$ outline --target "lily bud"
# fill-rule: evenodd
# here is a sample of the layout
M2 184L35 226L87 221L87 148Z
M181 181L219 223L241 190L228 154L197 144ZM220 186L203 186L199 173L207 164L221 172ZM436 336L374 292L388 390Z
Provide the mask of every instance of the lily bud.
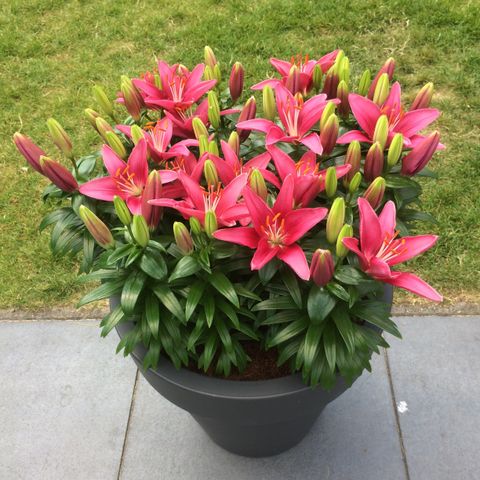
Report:
M234 103L241 95L243 90L244 80L244 68L240 62L235 62L232 68L229 80L229 89L232 100Z
M136 146L140 140L145 139L145 137L144 132L141 127L137 125L133 125L131 128L131 139Z
M337 257L341 258L345 257L348 253L349 250L344 246L343 241L344 238L351 237L353 236L353 228L351 225L345 224L340 231L340 232L337 238L336 245L336 253Z
M209 133L205 125L199 117L194 117L192 121L192 126L194 131L195 137L196 137L198 141L203 134L208 140Z
M375 128L373 137L373 141L379 143L382 150L384 149L387 141L389 130L389 125L388 118L384 113L378 117Z
M113 118L114 115L113 110L113 105L111 101L110 101L102 87L96 84L93 88L93 94L95 99L97 103L103 111L104 113Z
M148 201L160 198L162 191L162 184L160 172L156 170L152 170L148 176L143 193L142 198L141 212L143 217L144 217L150 230L153 231L157 228L163 213L163 207L152 205Z
M204 75L203 73L204 79L205 81L213 80L215 79L214 75L213 70L210 66L207 65L204 70Z
M238 120L238 122L249 120L255 118L256 114L256 101L253 96L248 99L240 113ZM248 137L250 133L250 130L240 129L236 128L239 135L241 142L245 141Z
M220 126L220 109L217 95L213 90L209 91L207 96L208 100L208 118L210 122L214 129L218 129Z
M97 216L89 209L82 204L79 208L79 215L88 230L97 243L104 249L109 249L115 247L115 241L112 234L109 229L101 219Z
M431 81L423 86L417 94L411 106L410 111L424 108L428 108L431 102L433 95L434 86Z
M391 81L393 77L395 66L395 61L391 56L380 69L374 79L370 86L368 93L368 98L373 99L375 90L378 82L381 77L385 72L388 76L389 81Z
M205 213L204 224L205 231L209 237L212 237L213 233L217 230L218 226L216 215L214 211L210 210L209 210Z
M103 118L99 117L97 118L96 119L96 128L98 132L106 142L107 140L107 132L111 132L114 133L114 130L109 123L104 120Z
M371 84L371 73L369 69L366 69L363 73L359 81L357 92L359 95L364 96L368 94L369 88Z
M330 250L317 249L313 254L310 269L311 278L317 286L322 287L326 285L333 278L334 270L334 264L332 255Z
M268 192L265 180L260 171L256 168L252 170L250 176L249 183L252 190L264 200L268 199L267 198Z
M236 131L232 131L230 135L228 140L228 144L238 157L240 152L240 141L238 133Z
M335 167L332 166L327 169L325 180L325 191L328 197L331 198L335 196L337 189L338 182Z
M326 121L323 129L320 133L320 138L323 149L323 155L329 155L334 148L337 140L339 129L339 122L338 117L333 113Z
M338 108L339 114L343 117L347 117L350 111L349 100L348 102L349 89L347 84L343 79L339 84L337 90L337 97L340 101Z
M145 219L142 215L133 215L132 230L133 236L136 242L142 247L146 247L150 239L149 229L147 223Z
M272 88L268 85L263 88L262 94L263 104L263 114L265 118L272 121L276 118L276 108L274 92Z
M352 178L348 187L349 191L350 194L354 194L358 189L361 183L362 179L362 174L358 171Z
M49 118L46 123L51 137L56 146L60 149L65 156L69 158L73 158L72 151L73 150L72 145L70 138L61 125L53 118Z
M336 56L335 61L333 65L334 70L337 75L339 74L340 68L344 59L347 57L345 57L345 53L343 50L339 50Z
M116 214L119 219L123 225L127 226L131 224L132 220L132 216L124 200L120 196L115 195L113 201Z
M88 108L84 110L85 115L90 124L96 129L97 129L96 122L97 118L101 117L100 116L100 114L92 109Z
M203 135L201 135L198 140L199 142L199 147L200 155L204 154L204 153L209 151L209 142L207 136Z
M125 106L129 114L133 117L135 121L139 121L141 116L141 111L144 104L142 96L133 83L131 79L124 75L121 78L121 91L123 95Z
M369 186L365 192L363 196L369 203L375 210L381 204L385 192L386 182L383 177L377 177Z
M213 138L208 144L208 152L218 157L219 155L219 151L217 143Z
M437 149L440 140L440 136L438 130L429 135L412 149L402 160L402 167L401 171L402 175L406 175L410 176L415 174L422 170L430 160Z
M389 83L389 77L387 73L383 73L379 78L375 88L373 98L373 102L380 106L385 102L388 97L390 88Z
M209 187L212 186L216 188L219 182L219 179L217 170L212 160L208 159L207 159L204 164L204 168L203 169L205 178Z
M328 70L326 75L322 92L326 94L328 99L335 98L339 82L339 78L334 65Z
M218 63L214 66L213 71L213 77L216 81L217 79L217 86L221 81L221 72L219 64Z
M285 87L294 95L299 92L300 92L301 88L301 74L300 70L297 65L293 64L291 67L285 83Z
M336 106L335 103L331 102L327 102L327 103L323 110L320 120L320 133L324 128L326 123L330 116L334 114Z
M42 169L40 163L40 157L47 154L39 147L27 136L18 132L16 132L13 137L14 143L18 150L23 156L34 170L42 174L43 174Z
M78 190L78 183L70 171L61 164L45 156L40 156L39 160L42 173L61 190L70 193Z
M326 233L327 241L332 244L336 242L338 235L341 229L344 224L345 216L345 200L341 197L336 197L330 209L327 219L326 229Z
M190 255L194 249L193 240L190 233L186 227L183 223L176 221L173 225L173 231L176 244L180 251L185 255Z
M393 167L398 161L402 153L403 149L403 141L404 141L402 133L396 133L393 138L391 142L388 150L387 159L387 164L389 168Z
M348 57L345 56L339 64L338 68L338 72L339 80L344 82L348 84L350 79L350 66Z
M204 51L204 56L205 64L211 68L213 71L213 69L217 64L217 60L213 51L209 46L205 46Z
M383 151L379 143L375 142L370 148L367 153L364 166L364 173L366 181L371 181L375 178L381 175L384 165L384 156Z
M105 135L107 143L117 155L123 159L126 159L128 154L124 146L122 141L120 139L117 134L116 134L112 131L108 131Z
M345 157L344 164L351 165L351 168L347 174L343 178L343 182L345 187L347 187L357 172L359 172L361 164L361 147L359 141L353 140L349 145Z
M320 89L322 81L323 73L321 68L319 64L317 63L314 67L312 74L312 80L313 88L317 91Z
M200 222L197 218L192 216L193 217L190 217L189 221L191 232L195 235L200 235L202 232L202 227Z

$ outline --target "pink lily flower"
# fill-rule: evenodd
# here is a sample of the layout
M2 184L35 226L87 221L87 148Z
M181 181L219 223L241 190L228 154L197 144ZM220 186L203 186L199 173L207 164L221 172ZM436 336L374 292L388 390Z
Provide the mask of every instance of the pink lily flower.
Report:
M395 204L389 200L378 217L366 199L359 197L358 202L360 217L360 245L358 239L350 237L343 239L343 243L347 248L355 253L359 258L361 268L370 276L381 281L407 290L431 300L438 302L442 301L442 296L428 284L412 273L391 271L391 267L414 257L426 251L434 245L438 237L434 235L409 236L397 239L398 234L395 230L396 220L396 211Z
M329 53L317 60L310 60L307 54L304 59L302 56L292 57L290 61L286 61L274 58L270 58L270 62L283 78L279 79L274 78L265 80L251 87L254 90L261 90L266 86L270 86L274 89L280 85L289 89L292 94L301 93L305 95L312 89L312 77L314 68L318 64L324 74L334 63L338 53L338 49ZM289 81L292 67L297 67L297 77L294 82Z
M261 197L256 194L247 186L243 192L245 203L251 218L253 227L237 227L218 230L214 233L214 237L221 240L242 245L256 250L251 261L251 270L259 270L275 257L277 257L291 267L300 278L306 280L310 278L309 267L303 250L296 242L302 237L313 227L326 217L328 210L322 207L293 209L293 198L294 182L292 176L288 176L283 183L274 205L271 209Z
M188 139L176 143L169 148L173 134L173 123L167 116L157 121L157 123L144 134L147 144L149 153L153 161L160 162L179 156L185 156L189 154L188 146L198 146L198 141L194 139ZM116 125L116 128L131 139L131 127L127 125Z
M149 203L153 205L172 208L178 210L185 218L196 217L203 225L206 211L212 211L215 213L217 220L219 226L229 226L234 225L237 219L239 212L237 201L241 194L247 182L248 177L247 174L242 174L236 177L227 185L223 188L219 187L210 187L206 190L200 186L199 182L193 179L183 171L178 171L178 178L182 184L188 198L179 201L168 198L164 198L152 200Z
M265 119L253 119L237 123L237 127L242 129L255 130L266 133L266 143L267 147L278 142L297 143L301 143L311 150L315 153L320 155L323 151L319 135L316 133L309 133L309 131L316 122L318 122L326 105L326 95L322 94L314 96L305 102L301 94L292 95L286 88L278 86L276 90L276 100L277 108L283 129L273 122Z
M205 64L198 64L191 72L184 66L179 64L169 65L163 61L158 61L158 67L161 83L161 89L148 80L136 79L133 81L134 85L146 95L145 100L146 105L153 108L163 108L167 110L184 110L190 107L195 103L208 91L216 85L216 80L201 81L205 66Z
M142 139L138 143L133 149L126 163L120 158L116 154L109 146L105 145L102 148L102 155L105 166L109 175L104 177L94 179L85 183L79 187L79 191L84 195L101 200L108 201L112 201L116 195L125 200L130 210L133 214L141 214L142 202L142 197L148 174L147 147L146 141ZM159 172L163 183L171 182L177 178L177 173L169 170L163 170Z
M267 148L271 155L281 180L284 181L290 174L294 180L294 202L295 206L307 207L325 187L326 169L320 170L319 165L316 161L316 154L310 151L305 153L297 163L287 153L273 145ZM351 165L347 164L345 165L335 166L337 178L341 178L349 172Z
M386 115L388 119L388 136L386 145L389 146L391 141L396 133L402 133L404 140L404 147L411 148L426 138L418 133L437 119L440 114L439 110L431 108L424 108L406 112L404 110L401 103L401 88L399 83L395 82L385 103L380 107L371 100L356 94L350 94L348 98L352 112L363 131L357 130L350 131L338 138L337 143L342 144L346 144L356 140L361 142L372 143L376 124L378 119L382 115Z

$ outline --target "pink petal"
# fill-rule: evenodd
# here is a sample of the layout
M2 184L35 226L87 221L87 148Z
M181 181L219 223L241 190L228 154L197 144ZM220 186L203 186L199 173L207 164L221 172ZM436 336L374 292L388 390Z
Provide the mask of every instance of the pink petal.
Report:
M193 70L189 74L187 82L186 87L189 88L200 82L202 78L204 72L205 66L204 64L197 64Z
M267 79L256 84L251 87L252 90L263 90L264 86L269 86L275 89L282 82L278 79L277 79L271 78L273 79Z
M222 192L216 208L216 212L219 217L226 209L231 207L236 204L248 180L248 176L246 173L238 176L231 181L225 188Z
M382 235L384 238L386 234L391 235L394 233L396 224L396 210L395 205L393 201L388 201L383 208L383 209L378 218L382 231Z
M287 142L291 142L295 140L295 139L291 137L287 137L284 131L277 125L273 125L267 133L265 140L265 143L268 149L269 146L282 141Z
M189 175L182 171L178 171L178 177L182 184L188 196L191 200L197 209L204 211L205 207L204 202L204 194L202 189L196 181L189 177Z
M203 95L214 87L217 82L216 80L211 80L205 81L199 83L193 87L188 89L188 90L185 94L185 96L188 101L197 102Z
M260 238L257 248L252 258L251 263L251 270L258 270L265 266L268 262L274 258L279 250L279 247L271 247L265 238Z
M351 251L355 253L358 256L364 261L366 261L365 257L359 247L359 243L358 239L351 237L346 237L342 239L342 243Z
M128 164L131 173L134 175L133 180L136 185L140 186L144 186L146 182L148 175L147 147L145 139L141 139L133 149L129 155Z
M440 111L436 109L426 108L407 112L396 126L395 131L400 132L406 137L410 137L418 132L422 130L436 120L440 116Z
M259 169L259 170L266 181L267 181L279 189L281 185L278 179L273 172L270 171L266 169Z
M291 68L292 67L292 63L290 62L274 58L270 58L270 62L275 69L283 76L288 76Z
M296 171L296 165L292 158L286 153L282 150L274 145L271 145L266 148L271 155L278 173L281 179L285 179L288 174L294 174Z
M373 137L376 123L378 118L381 114L379 107L375 103L368 99L357 94L349 94L348 99L352 112L361 128L367 133L369 137Z
M253 130L260 131L266 133L275 125L272 121L264 119L252 119L237 123L236 127L241 129L248 130Z
M304 280L309 280L310 276L310 273L307 261L304 253L300 246L296 244L291 245L282 249L281 249L277 256L283 261L290 266L299 277Z
M212 160L217 170L220 179L223 184L226 185L233 181L236 175L235 170L228 164L226 160L220 158L215 155L210 154L207 152L203 155L205 155L205 160L208 159Z
M402 237L400 241L405 242L402 248L406 249L405 251L388 262L392 266L408 260L424 252L432 247L436 242L438 238L436 235L421 235L417 236L412 236Z
M129 196L126 200L127 205L132 214L137 215L141 215L142 211L142 197L140 196Z
M324 109L327 104L326 100L327 98L326 94L320 94L314 96L305 102L300 112L300 116L299 131L303 134L307 132L315 123L319 121Z
M221 229L214 232L213 235L216 239L245 246L251 248L256 248L259 242L259 237L254 228L248 227L236 227L232 228Z
M255 229L259 235L263 235L262 228L268 215L272 219L274 215L272 211L263 200L262 198L255 193L247 186L243 191L243 197L251 217L253 225Z
M348 144L355 140L362 142L372 143L372 140L362 132L358 130L352 130L338 137L337 142L339 144Z
M290 211L285 216L285 229L287 233L287 238L286 243L290 245L302 237L313 227L325 218L328 212L328 209L321 207L316 208L302 208Z
M292 210L293 206L294 176L290 174L285 178L277 197L273 207L273 211L275 214L278 213L286 214Z
M119 196L125 199L126 197L122 191L118 189L116 182L110 177L103 177L101 178L97 178L85 183L79 187L79 190L83 195L100 200L108 201L112 201L115 195Z
M327 54L320 58L318 62L320 64L323 73L326 73L329 69L334 63L338 54L339 50L337 49Z
M383 241L382 230L377 216L367 200L361 197L358 200L358 204L360 216L360 235L361 249L367 259L374 257L380 248Z
M374 278L379 279L391 278L392 273L388 263L378 258L373 257L370 262L367 269L366 268L366 273L370 276Z
M220 223L225 225L234 226L237 221L240 221L243 226L244 225L248 225L250 222L250 214L245 204L244 203L240 204L237 204L233 206L226 209L218 218ZM245 224L241 222L246 222Z
M115 126L115 128L128 137L131 138L131 127L132 126L119 124Z
M387 99L383 105L383 109L388 111L388 113L393 112L396 116L401 110L401 87L399 82L395 82L392 86L389 95Z
M395 286L405 289L430 300L440 302L444 299L436 290L414 274L406 272L394 272L392 278L384 281Z
M221 140L221 148L225 161L233 170L241 168L240 167L240 162L235 152L230 146L228 143L223 140Z
M115 177L119 170L122 171L126 168L126 163L121 159L117 155L108 145L102 145L102 155L103 161L108 172L110 176Z
M310 149L310 150L319 155L321 155L323 151L323 148L320 139L319 135L315 133L312 133L300 139L299 141Z
M266 168L270 162L271 158L271 157L270 153L266 152L263 153L254 157L244 164L243 167L244 170L247 171L254 168L260 169L266 169Z
M170 170L161 170L157 171L159 172L162 184L171 183L169 182L175 181L178 177L178 175L176 171Z

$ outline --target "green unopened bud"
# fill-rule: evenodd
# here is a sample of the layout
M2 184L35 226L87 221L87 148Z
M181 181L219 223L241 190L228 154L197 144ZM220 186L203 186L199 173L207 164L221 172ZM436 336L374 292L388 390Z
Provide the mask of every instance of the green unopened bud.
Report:
M207 65L204 70L204 80L208 81L211 80L215 79L214 75L213 70L210 66Z
M434 87L433 83L429 82L420 89L415 98L411 106L410 111L424 108L428 108L432 100Z
M333 67L334 69L334 73L338 76L343 61L345 57L345 54L343 50L339 50L336 57Z
M367 96L370 87L371 81L371 73L369 69L366 69L363 73L360 79L357 91L359 95L363 96Z
M131 224L132 220L132 216L125 202L122 198L118 196L114 196L114 200L113 201L116 214L119 219L123 225L127 226Z
M124 75L121 78L121 90L124 100L124 105L128 112L132 117L135 121L139 121L141 116L141 112L143 104L143 98L138 90L133 83L131 79Z
M334 273L335 266L333 260L332 254L329 250L317 249L314 253L312 257L311 265L310 269L311 279L317 286L322 287L328 284L333 277Z
M216 215L214 211L210 210L205 213L204 225L205 231L209 237L212 237L213 233L217 230L218 226Z
M329 198L333 198L335 195L337 190L337 186L338 182L336 172L336 168L332 166L327 169L325 180L325 191L327 195Z
M207 182L208 186L212 186L215 187L217 186L219 182L218 173L216 168L215 165L212 160L208 159L207 159L204 164L204 169L203 167L204 175L204 176Z
M323 149L323 155L329 155L332 151L335 146L337 140L339 129L339 121L337 115L331 114L326 121L320 133L320 138Z
M262 94L263 106L263 111L264 117L272 121L275 119L276 113L276 108L274 92L272 88L268 85L263 88Z
M110 131L105 133L107 143L112 149L120 158L125 159L127 158L127 152L120 138L112 131Z
M386 184L386 180L382 177L377 177L369 186L365 192L363 196L370 204L374 210L379 207L382 202L385 190Z
M334 114L336 106L333 102L328 102L325 107L322 113L320 121L320 133L324 128L326 123L330 116Z
M155 85L158 89L162 90L162 81L160 76L158 72L155 72L153 75L153 80Z
M366 155L364 166L364 176L367 181L371 181L382 173L384 165L384 154L382 149L379 143L375 141L369 149Z
M212 90L208 92L208 118L213 128L218 129L220 126L220 109L217 94Z
M239 156L240 150L240 141L238 133L236 131L232 131L229 137L228 142L230 148L234 151L237 156Z
M213 71L213 77L216 81L217 79L217 86L221 81L221 72L219 64L218 63L214 66Z
M208 152L218 157L219 155L219 151L217 143L215 139L213 139L209 142L208 147Z
M46 123L51 137L56 146L60 149L65 156L69 158L73 158L72 152L73 148L70 138L58 121L52 118L49 118Z
M135 240L141 247L146 247L150 239L149 229L147 223L145 219L142 215L134 215L132 225L132 233Z
M98 217L89 209L82 204L79 208L79 215L88 230L97 243L104 249L109 249L115 247L115 242L112 234L109 229L102 220Z
M193 251L194 247L192 238L190 233L184 224L180 222L174 222L173 226L173 230L175 241L180 251L185 255L190 255Z
M265 180L263 176L259 170L255 168L252 171L250 175L249 183L252 190L264 200L268 199L267 198L268 192Z
M201 155L209 151L209 143L208 139L205 135L201 135L198 140L199 142L199 147L200 155Z
M336 242L336 255L340 258L341 258L345 257L348 253L348 249L344 246L342 242L343 238L353 237L353 228L351 225L345 224L340 231Z
M192 126L194 131L195 137L196 137L198 141L202 135L203 135L208 138L209 134L207 129L205 125L199 117L195 117L192 121Z
M94 110L89 108L88 108L84 110L86 116L90 124L96 129L97 129L96 122L97 118L101 117L100 116L100 114Z
M107 121L100 117L96 118L96 128L98 132L106 142L107 140L107 135L106 137L107 132L111 132L114 133L114 129L112 127Z
M344 224L345 216L345 200L341 197L337 197L334 201L330 209L327 219L326 229L326 233L327 241L332 244L335 244L339 233Z
M347 84L343 79L339 84L337 88L337 97L340 101L340 104L338 106L338 110L339 114L343 117L348 117L350 110L349 102L348 98L349 94L349 89Z
M388 73L383 73L379 78L376 85L373 97L373 102L381 107L388 97L390 88L389 83L389 77Z
M110 101L102 87L96 84L93 88L93 94L95 99L97 103L103 111L104 113L113 118L114 116L113 105L111 101Z
M373 138L373 142L378 142L383 151L387 141L389 130L389 125L388 118L384 113L378 117L375 128Z
M350 182L348 188L350 194L354 194L359 188L362 180L362 174L358 171L353 177Z
M195 235L200 235L202 232L202 227L200 222L197 218L192 216L193 217L190 217L189 221L191 232Z
M353 140L349 145L345 157L344 163L352 166L348 173L344 176L343 181L345 187L349 186L350 182L357 172L359 172L361 164L361 147L359 141Z
M140 126L134 124L131 128L131 138L135 146L140 140L145 138L145 133Z
M345 81L348 85L350 78L350 66L348 57L345 56L339 65L338 72L338 74L340 81Z
M205 46L204 51L204 56L205 64L211 68L212 70L217 63L217 60L213 51L210 46Z
M322 70L319 64L317 63L314 67L312 74L312 78L313 88L318 91L321 87L323 74Z
M402 133L396 133L393 138L390 144L388 151L387 160L387 164L389 168L393 167L398 161L402 153L403 149L403 141L404 141Z

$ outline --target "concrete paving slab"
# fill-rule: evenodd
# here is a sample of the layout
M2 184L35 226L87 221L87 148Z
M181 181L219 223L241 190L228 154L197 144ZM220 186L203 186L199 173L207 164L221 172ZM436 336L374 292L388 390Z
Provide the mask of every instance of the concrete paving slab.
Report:
M399 417L411 480L463 480L480 478L480 317L401 317L396 319L404 337L404 341L389 339L392 346L388 353Z
M117 478L118 470L128 418L136 370L130 360L114 355L117 339L114 335L102 341L97 322L89 321L70 322L54 321L50 322L0 322L0 371L1 385L0 408L0 478L7 480L57 480L104 480Z
M312 431L300 445L285 453L271 458L257 459L244 458L227 452L216 446L187 413L166 401L141 376L137 385L121 471L120 478L126 480L154 479L159 480L241 480L245 479L268 480L308 479L377 480L404 480L405 476L385 365L384 358L376 356L374 360L374 373L365 375L355 383L353 387L325 409Z

